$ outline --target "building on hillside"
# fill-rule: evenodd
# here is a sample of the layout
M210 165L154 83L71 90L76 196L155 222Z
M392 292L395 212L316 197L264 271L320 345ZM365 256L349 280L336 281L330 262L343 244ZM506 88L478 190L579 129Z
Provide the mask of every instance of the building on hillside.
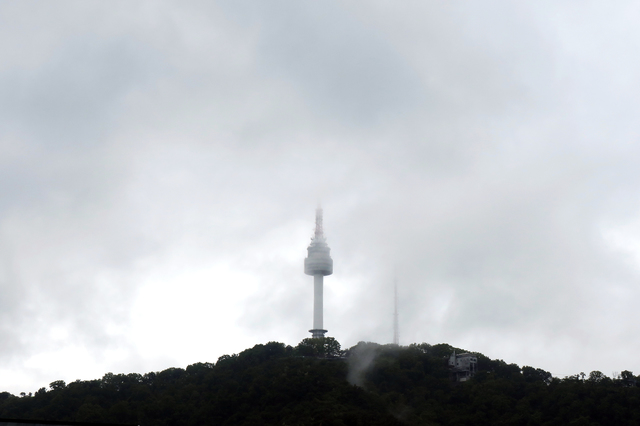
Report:
M475 374L477 367L477 358L475 355L468 353L456 354L455 350L450 357L448 363L453 379L458 382L463 382L468 380Z

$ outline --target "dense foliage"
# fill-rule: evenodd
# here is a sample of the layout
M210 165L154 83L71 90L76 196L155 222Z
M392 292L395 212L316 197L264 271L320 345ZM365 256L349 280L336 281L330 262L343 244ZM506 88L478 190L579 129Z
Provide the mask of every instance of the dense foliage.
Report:
M446 360L454 348L446 344L434 345L422 344L403 347L362 342L344 352L333 338L322 339L305 339L295 348L274 342L256 346L238 354L221 356L216 363L203 363L144 374L106 374L102 379L68 383L56 381L32 394L15 396L6 392L0 393L0 418L18 418L153 425L402 425L640 425L640 390L632 373L626 370L614 379L596 371L560 379L554 378L546 371L493 360L478 354L478 372L472 380L462 383L451 382Z

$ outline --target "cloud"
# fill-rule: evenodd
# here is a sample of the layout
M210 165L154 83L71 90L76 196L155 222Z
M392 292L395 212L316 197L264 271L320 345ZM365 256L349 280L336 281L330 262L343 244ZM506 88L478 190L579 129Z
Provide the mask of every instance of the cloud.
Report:
M571 8L553 3L467 2L463 4L390 4L370 1L341 4L226 2L212 3L110 2L109 6L62 3L35 12L40 3L2 3L8 26L2 26L1 42L0 87L0 320L1 358L16 372L3 386L10 391L34 390L53 380L99 377L108 370L145 371L216 358L271 339L296 344L311 326L311 280L301 271L317 202L325 207L325 228L336 272L325 280L325 325L345 348L365 339L385 343L392 339L393 277L399 278L401 342L446 342L514 362L549 369L555 374L632 369L622 354L638 349L628 336L635 334L638 266L637 113L634 44L639 35L629 18L638 12L631 4L611 8L587 7L577 21ZM60 370L47 366L47 359L69 359Z

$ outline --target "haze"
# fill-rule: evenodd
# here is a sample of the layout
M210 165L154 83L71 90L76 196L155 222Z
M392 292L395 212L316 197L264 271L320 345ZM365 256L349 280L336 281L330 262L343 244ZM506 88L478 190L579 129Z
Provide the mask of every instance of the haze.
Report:
M334 274L324 280L324 326L346 348L360 341L392 342L393 278L398 277L400 344L445 342L509 362L546 369L559 377L598 369L608 375L627 369L638 375L640 272L640 120L640 7L637 2L509 1L270 1L0 1L0 391L31 392L56 380L93 379L111 373L145 372L203 362L273 340L296 345L312 326L312 279L302 271L318 201L324 206L324 230L334 261Z

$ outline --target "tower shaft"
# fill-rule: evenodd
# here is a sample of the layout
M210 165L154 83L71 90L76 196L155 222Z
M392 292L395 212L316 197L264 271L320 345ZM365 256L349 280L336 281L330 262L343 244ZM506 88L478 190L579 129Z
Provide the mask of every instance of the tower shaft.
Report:
M313 338L323 337L326 332L323 328L323 275L314 275L314 303L313 330L310 330Z
M317 330L318 329L323 329L323 275L314 275L314 315L313 328Z

